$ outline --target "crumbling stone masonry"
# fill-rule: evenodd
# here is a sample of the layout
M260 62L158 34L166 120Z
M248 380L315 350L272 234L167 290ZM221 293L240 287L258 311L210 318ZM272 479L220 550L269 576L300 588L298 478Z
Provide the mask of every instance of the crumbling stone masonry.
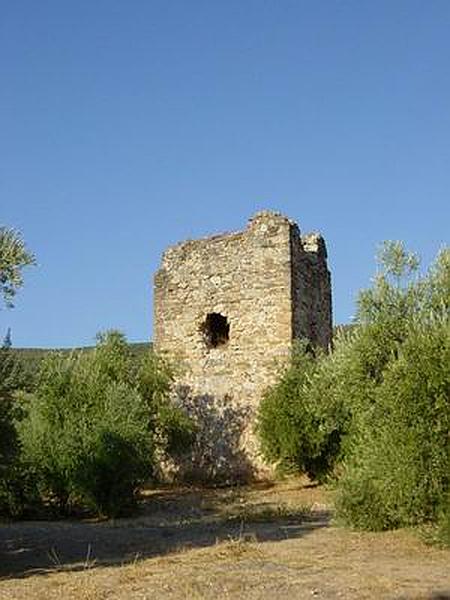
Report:
M154 341L156 350L165 352L178 361L182 368L178 388L178 399L198 422L199 435L193 451L180 468L184 474L197 477L219 479L249 475L262 469L253 428L255 412L263 390L273 382L279 367L287 358L294 339L305 338L325 348L331 344L332 328L331 286L325 242L319 234L301 235L298 226L286 217L274 212L260 212L253 217L244 231L224 234L178 244L167 249L155 277L154 310Z

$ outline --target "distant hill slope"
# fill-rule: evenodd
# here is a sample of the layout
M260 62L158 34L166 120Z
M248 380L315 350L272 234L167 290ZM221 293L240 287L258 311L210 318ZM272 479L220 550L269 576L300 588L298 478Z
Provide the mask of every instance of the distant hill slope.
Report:
M32 387L42 362L47 356L53 353L59 353L64 355L68 355L74 351L88 352L92 350L93 346L87 347L54 349L32 348L12 348L12 350L17 357L22 367L24 380ZM131 343L129 344L133 357L137 359L152 347L152 342L141 342L139 343Z
M19 359L28 380L34 380L41 364L45 357L52 353L58 352L67 355L74 351L80 351L87 352L93 349L93 346L86 347L54 349L30 348L14 348L12 349L17 355ZM152 347L152 342L142 342L138 343L130 343L129 345L133 355L137 360L144 353ZM335 336L339 333L353 330L356 326L353 324L344 324L340 325L336 325L333 332Z

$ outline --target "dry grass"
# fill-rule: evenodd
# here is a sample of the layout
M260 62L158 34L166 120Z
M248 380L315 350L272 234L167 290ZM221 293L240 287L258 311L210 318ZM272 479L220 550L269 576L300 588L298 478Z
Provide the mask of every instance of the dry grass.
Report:
M323 521L323 510L329 506L331 495L326 490L305 487L304 482L289 480L273 486L259 486L229 490L163 490L149 494L147 511L134 520L127 520L104 526L104 530L126 537L136 530L144 534L149 523L176 523L174 530L169 524L162 526L172 533L153 555L145 559L142 554L127 555L127 564L108 565L94 555L95 545L86 551L77 571L68 571L62 555L56 550L57 559L46 574L0 580L0 600L125 600L245 598L251 600L283 597L360 600L379 598L430 599L439 592L450 594L450 552L425 545L413 532L361 533L338 528ZM185 531L186 526L193 536L187 540L176 537L176 531ZM146 542L150 547L157 542L152 529ZM214 535L204 537L212 527ZM218 536L214 537L219 522Z
M286 504L275 505L271 504L262 505L248 504L237 509L235 508L230 511L229 520L234 520L245 523L266 523L275 522L280 523L288 521L290 522L294 521L300 523L311 515L311 506L294 506Z

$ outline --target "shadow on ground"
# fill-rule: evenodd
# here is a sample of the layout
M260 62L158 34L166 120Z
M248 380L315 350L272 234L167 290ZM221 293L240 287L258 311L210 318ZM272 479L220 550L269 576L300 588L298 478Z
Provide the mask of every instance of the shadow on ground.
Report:
M150 495L143 500L140 512L133 518L102 522L77 521L21 522L0 526L0 578L21 577L43 573L56 569L77 570L101 566L119 565L186 549L206 547L232 539L254 540L259 542L283 540L302 537L317 529L328 525L330 516L326 510L309 511L301 508L283 512L272 502L261 501L249 504L239 490L175 490L167 489Z

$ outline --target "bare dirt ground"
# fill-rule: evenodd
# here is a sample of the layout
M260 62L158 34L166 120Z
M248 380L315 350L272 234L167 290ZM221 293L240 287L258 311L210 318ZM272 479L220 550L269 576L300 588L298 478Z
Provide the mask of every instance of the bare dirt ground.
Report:
M332 522L332 494L324 489L311 487L299 480L289 480L277 484L214 490L196 489L162 489L150 492L144 497L140 513L133 518L105 522L81 521L24 522L1 525L0 530L0 599L92 600L183 599L247 598L252 599L292 598L347 599L450 599L450 551L428 546L412 532L360 533L337 527Z

